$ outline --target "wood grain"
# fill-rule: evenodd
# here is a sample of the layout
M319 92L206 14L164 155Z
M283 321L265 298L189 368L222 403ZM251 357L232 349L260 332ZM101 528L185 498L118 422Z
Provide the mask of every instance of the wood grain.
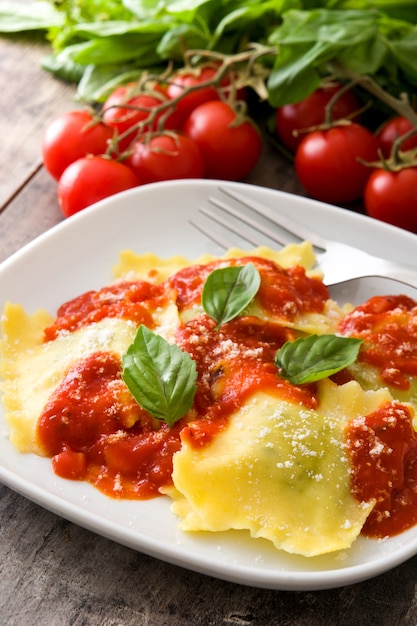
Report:
M62 111L74 108L74 87L55 80L40 68L41 57L49 50L44 44L18 43L9 39L1 39L0 58L0 82L2 90L0 96L0 135L2 144L0 178L0 207L4 208L27 182L36 175L41 165L41 139L47 123Z

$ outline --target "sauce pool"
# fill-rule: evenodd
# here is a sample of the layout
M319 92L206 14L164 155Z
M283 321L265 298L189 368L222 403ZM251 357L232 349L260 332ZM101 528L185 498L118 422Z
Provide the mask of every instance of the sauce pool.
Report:
M359 501L369 501L375 499L376 503L365 523L362 532L369 537L382 538L400 533L417 523L417 436L413 428L411 410L405 405L394 402L383 405L377 411L351 421L346 427L346 439L352 468L351 481L351 488L354 495Z
M410 386L409 376L417 376L417 303L406 295L397 296L375 296L346 316L339 325L340 332L344 335L362 338L366 344L360 349L359 360L370 365L377 367L380 371L381 378L384 383L402 390L407 390Z

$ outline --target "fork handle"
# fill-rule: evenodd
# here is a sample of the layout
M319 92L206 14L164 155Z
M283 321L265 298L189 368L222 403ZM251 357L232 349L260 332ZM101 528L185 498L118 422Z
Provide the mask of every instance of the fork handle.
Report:
M379 275L397 280L407 285L417 289L417 268L410 267L403 265L389 262L383 272L379 271L378 274ZM415 294L415 299L417 296Z

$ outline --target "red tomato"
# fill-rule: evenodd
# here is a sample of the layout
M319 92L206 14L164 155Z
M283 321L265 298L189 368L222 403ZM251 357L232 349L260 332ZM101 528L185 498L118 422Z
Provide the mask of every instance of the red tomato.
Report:
M203 178L205 169L203 158L196 143L186 135L158 135L153 137L148 141L136 142L133 147L133 153L126 162L138 176L143 183L147 183L168 180L188 178Z
M348 203L359 199L362 195L367 180L371 173L371 169L359 162L359 158L367 162L375 161L378 157L378 142L371 132L359 124L352 123L347 125L335 126L325 130L315 131L305 137L298 148L295 157L295 167L298 178L309 195L322 201L333 203Z
M63 173L58 184L58 198L62 211L66 217L74 214L92 204L107 197L130 188L138 186L140 182L136 174L127 165L99 156L82 158L71 164Z
M206 171L206 177L228 180L241 180L250 173L260 158L262 147L261 136L251 121L247 119L237 123L237 114L230 105L222 101L210 101L199 106L191 113L184 126L184 132L196 142L204 159Z
M185 89L196 87L200 84L211 80L215 76L217 69L207 66L196 72L191 72L178 73L169 84L167 88L167 94L169 98L173 99L182 95ZM176 109L180 115L183 122L196 107L205 102L213 100L219 100L219 95L217 90L212 86L207 86L191 91L182 97L176 105Z
M59 453L52 458L52 469L57 475L63 478L75 480L84 480L87 473L87 460L85 454L82 452L76 452L68 449Z
M145 124L154 109L169 101L163 90L156 89L161 95L160 99L157 95L135 94L136 83L130 83L127 85L118 87L109 96L103 106L103 119L106 124L117 130L118 136L123 135L119 145L119 153L127 150L138 134L153 130L157 130L159 122L163 123L164 128L174 130L180 128L181 121L177 112L166 109L157 114L150 124ZM138 127L138 125L144 122L142 127ZM129 129L133 130L129 133Z
M376 136L379 141L382 154L385 158L389 158L394 141L398 138L404 135L413 129L414 127L408 119L400 115L389 120L377 131ZM401 145L401 150L406 151L417 147L417 133L405 141Z
M417 234L417 167L410 167L394 172L376 168L371 174L366 185L364 193L364 205L369 216L410 231Z
M193 71L178 72L167 86L167 94L169 98L173 99L181 97L176 104L176 111L179 115L183 123L197 106L206 102L220 99L219 90L214 86L207 86L198 88L198 85L208 82L214 78L218 69L212 66L204 66ZM226 93L231 84L230 76L226 76L222 79L221 86L222 91ZM235 97L238 99L246 99L246 92L244 89L240 89ZM190 92L182 96L185 91L190 89Z
M94 120L93 116L85 110L74 110L61 115L51 122L46 129L42 142L42 155L44 166L53 177L58 180L65 169L73 162L89 154L94 155L100 155L104 154L114 133L114 129Z
M293 134L297 131L302 131L322 124L325 120L326 106L334 95L342 88L342 85L333 83L322 87L318 89L300 102L285 105L277 109L276 114L276 131L283 144L294 153L306 134L302 132L299 135ZM332 109L332 121L345 118L359 110L361 105L354 92L348 90L339 96Z

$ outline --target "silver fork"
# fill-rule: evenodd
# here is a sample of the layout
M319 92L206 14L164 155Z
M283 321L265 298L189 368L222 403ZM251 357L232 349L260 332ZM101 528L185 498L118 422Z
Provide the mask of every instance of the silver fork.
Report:
M230 187L218 187L221 192L238 203L237 206L212 195L208 200L213 207L199 207L200 212L227 231L227 236L196 220L190 220L193 226L213 241L225 249L238 245L242 246L242 240L254 246L264 245L268 240L283 246L291 242L304 240L312 243L315 249L319 268L324 273L324 281L329 287L331 297L338 299L344 298L356 305L375 294L394 295L405 293L417 300L417 266L396 263L373 256L358 248L336 241L327 239L294 220ZM240 243L231 238L230 234L238 235ZM244 207L251 210L245 212Z

